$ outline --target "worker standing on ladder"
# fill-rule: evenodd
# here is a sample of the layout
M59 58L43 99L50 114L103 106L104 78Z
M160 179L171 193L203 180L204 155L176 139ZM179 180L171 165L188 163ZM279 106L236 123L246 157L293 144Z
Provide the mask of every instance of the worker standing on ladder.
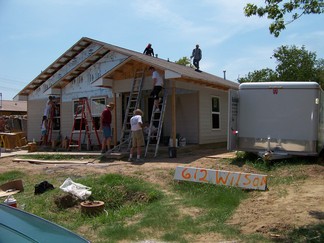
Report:
M153 89L151 92L151 96L153 97L154 101L154 106L153 111L155 112L159 112L159 102L160 104L159 97L159 93L161 92L163 85L163 79L159 73L157 72L153 66L152 65L149 69L151 72L152 70Z
M47 119L50 118L51 111L54 103L53 100L54 97L53 96L49 96L47 101L46 104L44 111L44 117L45 115Z
M100 119L100 130L104 131L103 132L102 149L101 153L105 153L106 151L110 150L112 135L111 125L112 117L111 111L113 110L114 106L114 104L113 103L109 103L106 107L106 108L102 113Z

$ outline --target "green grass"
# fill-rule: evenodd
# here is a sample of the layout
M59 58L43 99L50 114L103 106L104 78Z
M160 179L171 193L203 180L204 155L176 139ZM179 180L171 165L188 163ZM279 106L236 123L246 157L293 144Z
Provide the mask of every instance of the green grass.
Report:
M91 187L92 194L90 199L104 201L106 212L94 217L81 214L79 205L68 208L60 208L55 203L55 199L67 195L58 188L68 176L63 173L59 175L50 174L30 175L15 171L0 174L0 184L15 179L23 179L25 191L14 195L20 206L24 204L25 210L29 212L59 224L71 230L80 234L93 242L111 242L152 239L158 239L166 241L183 242L189 242L193 235L211 232L218 232L224 234L227 239L242 239L238 231L223 225L227 218L231 215L242 199L246 198L249 194L237 188L218 187L214 185L183 182L179 183L170 181L170 192L167 196L155 186L142 180L117 174L109 174L101 176L71 177L72 181ZM34 195L34 185L46 180L55 186L55 190L51 190L39 195Z
M295 157L287 159L278 160L272 161L265 161L258 157L252 153L242 152L238 152L236 159L227 159L226 161L230 163L235 164L242 166L244 164L254 168L263 173L268 175L268 186L286 185L290 185L296 182L305 180L309 176L304 174L303 167L304 165L313 164L318 164L318 157Z
M0 174L0 184L3 184L7 182L7 181L16 180L14 179L19 179L25 176L25 174L23 172L19 171L11 171L6 173Z
M241 201L249 197L250 192L239 188L219 186L208 184L179 181L172 181L174 171L170 169L170 176L161 179L168 181L167 193L162 192L157 186L136 178L117 174L113 174L85 176L67 174L63 172L57 173L46 173L29 175L19 171L12 171L0 174L0 184L15 179L23 179L25 191L14 195L19 205L25 205L25 210L47 219L80 234L93 242L102 242L137 241L153 239L162 241L187 243L194 241L196 235L204 235L221 234L224 241L259 242L271 242L260 234L241 235L238 228L225 224L239 205ZM307 178L303 173L303 164L315 162L302 160L268 163L249 157L239 156L235 159L225 161L225 163L242 163L255 168L262 173L269 174L269 184L272 186L280 184L290 184ZM79 205L67 208L62 208L55 204L55 200L67 194L58 189L68 176L74 181L90 187L92 192L90 199L105 201L105 212L97 216L89 216L81 214ZM287 232L280 232L286 242L305 242L297 240L305 238L314 240L308 242L320 242L323 232L323 225L316 225L311 228L302 228ZM34 186L45 179L54 185L55 189L40 195L34 195ZM59 159L50 154L49 159ZM286 191L282 191L283 196Z

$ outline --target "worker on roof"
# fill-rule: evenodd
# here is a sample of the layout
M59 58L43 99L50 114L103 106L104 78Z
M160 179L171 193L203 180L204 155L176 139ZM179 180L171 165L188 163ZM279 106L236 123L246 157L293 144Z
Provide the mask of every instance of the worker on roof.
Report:
M151 44L149 43L145 49L143 53L143 54L147 55L155 57L154 56L154 51Z

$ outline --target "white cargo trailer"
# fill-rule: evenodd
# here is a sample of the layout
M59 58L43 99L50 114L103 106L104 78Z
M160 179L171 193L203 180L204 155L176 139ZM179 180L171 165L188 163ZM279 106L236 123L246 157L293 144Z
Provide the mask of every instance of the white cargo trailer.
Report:
M233 151L244 151L257 153L265 159L274 159L296 155L307 156L317 156L323 148L324 133L323 116L323 105L324 99L323 92L319 85L315 82L262 82L258 83L244 83L239 86L239 90L230 90L229 101L228 150Z

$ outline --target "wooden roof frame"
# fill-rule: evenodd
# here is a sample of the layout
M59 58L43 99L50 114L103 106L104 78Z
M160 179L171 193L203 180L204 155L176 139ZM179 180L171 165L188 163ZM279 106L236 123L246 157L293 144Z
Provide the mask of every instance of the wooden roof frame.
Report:
M43 84L63 67L84 50L92 44L96 44L100 46L100 48L88 57L50 86L46 88L44 92L50 89L61 89L93 65L109 52L113 51L129 57L127 58L111 70L101 76L101 78L107 78L115 80L119 80L133 78L136 69L144 69L152 66L161 71L169 71L178 75L171 79L177 81L177 80L206 86L212 88L224 90L232 89L238 89L238 83L223 79L214 75L203 72L201 73L197 72L192 68L162 59L150 56L144 55L141 53L130 50L95 40L85 37L83 37L56 60L20 91L17 95L26 96L30 94Z

